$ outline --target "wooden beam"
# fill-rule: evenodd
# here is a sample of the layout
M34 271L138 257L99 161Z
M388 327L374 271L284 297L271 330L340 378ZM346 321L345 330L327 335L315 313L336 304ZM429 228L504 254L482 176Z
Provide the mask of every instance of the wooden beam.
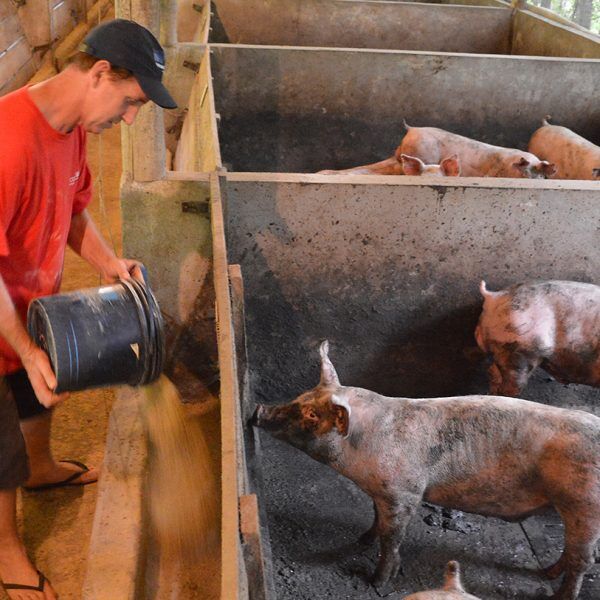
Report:
M238 448L237 423L239 418L238 411L239 394L235 361L235 342L232 321L231 298L230 294L220 180L216 172L210 174L211 202L211 216L213 240L213 262L216 299L217 327L221 391L222 500L221 551L222 560L221 569L221 599L238 600L241 583L240 566L242 560L240 544L238 502L239 495L237 466Z

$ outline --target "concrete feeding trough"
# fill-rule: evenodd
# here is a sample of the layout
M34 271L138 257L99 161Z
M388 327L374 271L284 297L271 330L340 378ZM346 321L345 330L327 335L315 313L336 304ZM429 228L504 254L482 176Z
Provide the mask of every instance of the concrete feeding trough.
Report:
M513 9L510 4L499 0L439 3L413 2L396 2L372 0L281 0L275 3L267 3L260 0L219 0L213 3L214 18L209 39L211 43L230 43L237 44L386 49L474 53L554 56L600 58L597 36L559 17L550 11L523 5Z

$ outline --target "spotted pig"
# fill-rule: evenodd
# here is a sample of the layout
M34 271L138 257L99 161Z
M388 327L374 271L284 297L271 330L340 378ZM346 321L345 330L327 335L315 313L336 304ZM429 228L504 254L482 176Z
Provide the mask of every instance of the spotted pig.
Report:
M462 585L460 575L460 567L458 561L449 561L446 567L445 574L445 581L442 589L419 592L405 597L404 600L480 600L480 599L466 592Z
M427 163L439 163L443 156L457 155L460 162L462 176L485 177L539 178L546 178L552 176L555 172L554 165L540 159L533 154L516 149L500 147L481 142L437 128L429 127L412 127L404 123L407 132L396 152L397 158L401 153L417 157Z
M493 362L489 370L490 393L517 397L521 393L534 369L540 366L562 383L579 383L600 387L600 287L592 284L567 281L551 281L516 285L505 290L495 292L487 290L485 280L480 283L480 291L484 299L483 310L474 334L479 348L493 357Z
M565 546L562 557L546 571L552 577L564 576L554 600L574 600L578 595L585 572L592 564L594 547L600 536L600 418L582 411L568 410L507 397L477 396L419 399L385 397L366 389L342 386L328 355L328 343L321 344L321 379L318 385L287 404L271 406L258 405L251 422L351 479L374 500L375 520L362 541L379 539L381 552L373 581L379 591L386 592L399 573L401 565L400 548L408 523L423 500L449 508L512 520L520 520L540 511L553 508L561 515L565 528Z
M600 147L565 127L550 124L547 117L542 122L542 127L536 130L529 141L528 150L541 158L551 161L556 165L557 171L554 178L587 180L596 178L594 171L600 164Z

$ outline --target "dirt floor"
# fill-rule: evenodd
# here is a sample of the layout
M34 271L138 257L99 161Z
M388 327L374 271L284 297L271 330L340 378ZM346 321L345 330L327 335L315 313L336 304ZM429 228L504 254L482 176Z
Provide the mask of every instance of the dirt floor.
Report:
M32 559L51 581L63 600L79 600L85 573L85 564L96 500L96 485L89 485L82 488L66 488L34 494L25 492L20 494L19 517L24 539ZM101 389L74 394L56 409L53 424L52 444L55 457L81 460L90 465L101 466L103 458L108 418L114 396L113 389ZM119 184L121 169L120 126L99 135L90 135L88 142L88 158L95 183L93 200L89 210L108 241L112 239L119 254L121 246L121 231L119 197ZM81 259L69 249L65 261L63 291L99 286L99 276ZM103 189L105 212L101 207L99 192ZM7 597L0 592L2 600Z

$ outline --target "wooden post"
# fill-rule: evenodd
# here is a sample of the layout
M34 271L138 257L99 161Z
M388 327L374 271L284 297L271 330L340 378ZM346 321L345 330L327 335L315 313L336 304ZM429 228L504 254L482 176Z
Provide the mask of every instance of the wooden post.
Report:
M174 0L161 0L161 12L160 21L161 19L160 40L161 44L165 47L172 47L176 45L178 40L177 26L178 2Z
M164 125L162 109L153 103L149 103L140 110L134 124L128 128L123 126L123 166L124 176L133 177L133 180L143 182L163 179L166 174L166 157ZM116 15L121 18L131 19L150 30L157 38L160 26L160 0L116 0Z

